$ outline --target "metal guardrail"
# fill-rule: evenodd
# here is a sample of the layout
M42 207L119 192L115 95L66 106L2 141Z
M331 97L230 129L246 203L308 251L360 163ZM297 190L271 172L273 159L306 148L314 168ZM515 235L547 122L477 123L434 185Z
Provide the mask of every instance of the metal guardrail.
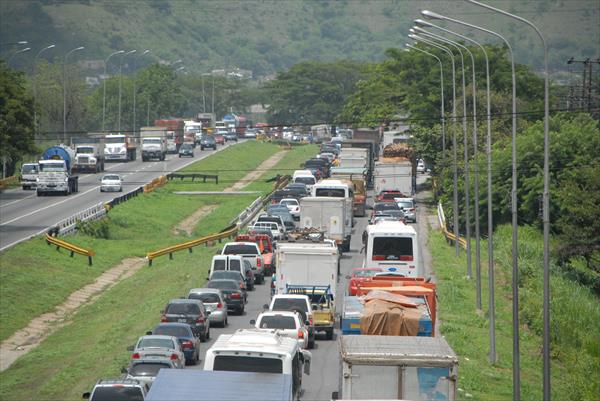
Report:
M196 178L201 179L202 179L204 184L208 180L206 179L215 180L215 184L218 184L218 175L214 175L195 173L170 173L166 176L168 180L172 180L178 177L181 181L185 178L192 178L192 181L195 181Z
M445 237L447 241L453 242L456 241L456 237L453 232L447 230L446 220L445 216L441 202L439 202L437 207L439 224L440 224L441 230ZM459 246L466 250L466 240L459 236L458 241Z
M46 241L48 245L55 245L57 250L63 248L70 251L70 256L73 257L75 253L89 257L88 258L88 265L91 266L92 264L92 258L95 254L94 250L82 248L72 244L48 234L46 234Z
M222 242L222 239L232 237L238 234L242 227L250 221L262 208L269 200L274 191L286 185L289 181L289 175L282 177L278 177L273 189L269 194L257 199L221 232L202 237L194 240L175 245L152 252L147 253L146 257L150 267L155 258L169 254L169 259L173 259L173 253L187 249L192 253L192 248L203 244L207 244L216 241Z
M67 235L72 233L76 231L77 222L90 221L96 220L102 218L107 214L107 210L102 202L95 205L63 220L56 224L53 230L59 235Z
M105 203L105 208L110 209L117 205L122 203L134 197L137 197L139 194L144 193L144 187L140 187L123 195L112 199L111 201Z

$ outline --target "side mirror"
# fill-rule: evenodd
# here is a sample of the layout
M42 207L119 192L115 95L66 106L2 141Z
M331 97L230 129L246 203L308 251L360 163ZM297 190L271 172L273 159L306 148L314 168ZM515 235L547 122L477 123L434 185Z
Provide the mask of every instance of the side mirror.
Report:
M134 346L129 346L125 349L128 351L132 352L134 350Z
M256 324L256 320L252 319L251 319L249 323L252 325L255 325Z
M123 367L121 369L121 373L123 374L127 374L128 372L127 368Z
M264 308L265 310L269 309L269 305L268 304L264 304L263 306L263 310Z
M350 275L346 275L345 277L347 280L351 279L351 276Z
M316 310L320 309L319 308L319 305L317 304L312 304L311 307L313 311Z
M210 316L211 313L212 312L207 310L206 312L206 316Z
M339 396L339 392L338 391L334 391L331 396L332 400L338 400Z
M312 355L311 354L309 351L301 350L304 362L304 374L309 375L310 375L310 368Z
M308 320L306 320L305 323L306 326L310 326L310 321Z
M146 335L152 335L153 334L152 331L148 331L147 330Z
M82 394L82 399L89 399L91 395L91 392L86 392Z

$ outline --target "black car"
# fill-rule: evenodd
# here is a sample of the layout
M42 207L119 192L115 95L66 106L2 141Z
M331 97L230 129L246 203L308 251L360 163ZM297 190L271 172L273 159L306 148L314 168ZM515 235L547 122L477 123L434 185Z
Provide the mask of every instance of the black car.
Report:
M161 322L165 323L169 322L186 323L190 325L195 335L199 337L202 342L206 341L210 337L208 316L210 312L207 312L202 301L184 298L182 299L174 299L170 301L162 312Z
M204 136L203 136L200 142L200 146L202 151L206 148L211 148L216 151L217 147L216 141L213 135L206 135Z
M251 290L255 287L253 285L249 286L248 284L249 280L247 276L248 275L244 276L244 274L238 270L216 270L210 275L209 280L225 279L229 279L238 281L240 285L240 289L241 289L244 295L244 299L247 300L247 290Z
M241 315L244 313L245 305L244 297L242 291L239 287L239 283L235 280L223 279L215 279L217 280L212 280L207 283L206 287L220 289L224 296L226 301L228 310L234 310Z
M308 196L311 194L310 193L306 185L307 184L299 183L289 183L285 188L292 196L290 197L296 198L298 199L302 197Z
M191 364L196 365L199 360L200 346L199 339L194 334L189 324L183 323L161 323L154 328L152 332L146 334L159 335L167 335L176 337L185 356L186 362Z
M188 143L183 143L179 149L178 154L179 158L184 157L182 156L194 157L194 147L192 144Z

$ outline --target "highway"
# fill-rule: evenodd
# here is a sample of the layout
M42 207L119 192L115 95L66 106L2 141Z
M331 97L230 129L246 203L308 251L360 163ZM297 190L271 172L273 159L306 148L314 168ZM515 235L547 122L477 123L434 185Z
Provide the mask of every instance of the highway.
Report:
M309 350L312 354L311 375L303 375L302 386L304 390L301 400L331 400L332 391L338 391L339 371L341 365L337 340L341 334L338 321L333 341L326 341L324 334L318 334L314 349ZM270 280L267 279L263 285L257 285L255 290L250 292L244 315L229 315L229 325L225 328L210 328L211 339L201 345L201 359L199 365L187 367L193 369L203 369L204 355L206 351L220 334L229 334L240 328L251 328L250 320L255 319L263 310L263 305L268 304L270 300ZM347 276L353 268L362 266L364 253L360 253L362 246L362 232L366 228L368 220L366 216L363 218L356 218L356 223L352 234L351 251L342 255L340 273L338 283L337 294L345 294L347 287ZM421 206L419 211L418 224L412 224L419 234L426 228L425 207ZM426 235L419 235L420 263L423 264L425 259L422 252L427 242ZM340 315L343 298L339 296L336 302L336 313ZM425 263L422 267L428 277L431 268ZM418 184L425 180L425 176L418 176Z
M42 233L60 221L101 202L107 202L114 198L137 188L164 174L180 169L194 162L213 154L213 150L201 150L197 146L194 158L180 158L175 154L169 154L164 162L158 161L142 162L139 156L136 161L125 163L106 163L105 171L119 173L124 178L123 187L123 193L100 192L100 185L99 180L103 174L79 174L79 192L68 196L61 195L38 197L35 191L18 188L6 190L0 193L0 252L35 235ZM218 147L217 152L235 143L229 142L225 145Z

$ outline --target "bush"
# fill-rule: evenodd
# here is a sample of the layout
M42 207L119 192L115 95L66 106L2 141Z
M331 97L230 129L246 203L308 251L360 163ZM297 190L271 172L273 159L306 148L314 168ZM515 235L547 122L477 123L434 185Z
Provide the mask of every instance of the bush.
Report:
M105 239L109 239L109 223L107 218L93 221L78 221L76 227L77 225L77 230L85 235L96 238Z

